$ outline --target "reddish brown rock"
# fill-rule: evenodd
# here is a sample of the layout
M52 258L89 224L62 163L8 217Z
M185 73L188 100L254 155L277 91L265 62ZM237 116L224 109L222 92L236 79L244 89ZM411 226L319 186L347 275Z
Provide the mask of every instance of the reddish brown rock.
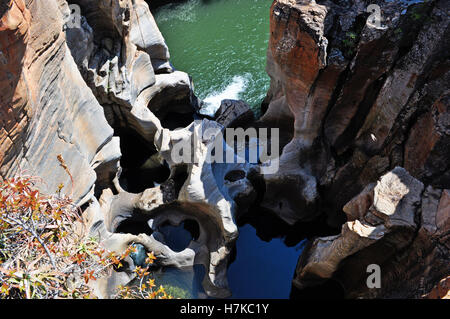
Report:
M271 85L264 103L268 109L258 123L264 126L279 128L281 145L280 168L277 176L264 176L267 191L262 205L290 223L312 218L317 214L315 207L321 203L331 208L327 213L330 217L341 214L342 207L367 185L376 181L380 176L396 166L404 166L416 177L438 188L445 188L450 185L449 148L448 82L450 77L445 32L448 25L448 3L440 0L411 5L401 2L380 3L384 19L380 28L366 22L366 9L370 1L354 0L350 7L339 1L278 1L273 2L271 9L271 32L267 57L267 71L271 79ZM317 190L322 189L320 197Z
M24 76L22 73L22 63L25 58L25 53L28 39L28 34L30 26L31 15L23 0L9 3L8 11L2 12L3 15L0 21L0 31L2 35L0 38L0 87L4 88L0 91L0 168L0 176L6 177L7 165L11 167L11 163L14 159L14 153L18 152L17 146L22 145L25 141L25 136L33 110L27 106L28 99Z
M440 281L428 294L424 295L424 298L429 299L450 299L450 276L448 276Z
M111 145L113 131L106 121L101 107L79 73L76 65L66 45L63 29L63 18L56 1L48 1L45 7L37 1L8 1L6 10L2 11L0 30L0 48L2 63L0 63L0 111L1 115L0 144L0 175L5 178L11 177L20 172L27 173L42 177L45 182L40 185L43 191L54 192L61 182L65 185L63 192L73 195L75 200L80 200L92 192L96 178L94 169L97 164L95 158L97 153ZM57 157L61 153L76 183L72 186L69 177L59 163ZM104 161L117 160L120 156L120 151L117 147Z
M327 11L325 7L311 3L301 3L292 5L289 1L274 1L271 8L270 27L271 36L269 40L268 58L269 72L270 77L276 80L281 86L277 88L284 93L285 102L295 119L294 136L298 136L302 130L310 124L313 112L308 110L314 106L321 107L326 103L314 104L314 100L307 105L309 91L317 77L319 70L325 66L327 41L323 36L323 24ZM333 82L333 76L323 78L322 82ZM315 136L318 132L313 132L311 136ZM273 106L269 105L269 113Z
M450 141L450 113L448 108L450 95L443 96L433 104L430 110L418 118L411 130L405 145L404 165L415 177L427 179L445 172L445 160L448 156L448 148Z

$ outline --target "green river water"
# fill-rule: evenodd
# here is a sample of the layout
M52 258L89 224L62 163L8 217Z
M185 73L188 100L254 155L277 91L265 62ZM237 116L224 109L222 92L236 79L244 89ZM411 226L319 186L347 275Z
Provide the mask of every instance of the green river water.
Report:
M169 48L171 55L171 62L176 69L186 72L192 76L196 95L206 103L203 113L212 114L218 108L221 100L226 98L241 99L247 102L258 115L259 107L268 89L270 81L265 69L266 63L266 53L269 36L269 11L272 0L190 0L180 4L171 4L158 8L153 14Z

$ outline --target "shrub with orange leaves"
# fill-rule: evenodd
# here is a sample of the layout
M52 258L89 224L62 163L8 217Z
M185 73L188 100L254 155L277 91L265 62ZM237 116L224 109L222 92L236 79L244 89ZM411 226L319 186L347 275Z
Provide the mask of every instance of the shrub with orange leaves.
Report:
M118 255L101 247L96 238L86 238L86 228L82 219L80 210L75 206L69 197L61 195L61 187L57 190L57 194L49 196L40 193L35 187L37 179L30 176L20 176L0 182L0 298L96 298L89 283L102 276L108 276L115 266L121 268L123 259L136 249L131 246L123 253ZM117 297L122 298L169 298L163 287L154 290L154 281L149 280L146 285L139 287L140 294L133 293L131 288L120 287ZM149 274L148 269L136 268L136 275L143 278ZM147 263L152 264L155 258L152 252L147 259Z
M156 259L153 252L147 254L147 258L145 260L146 267L137 266L134 270L139 283L137 285L129 286L119 286L117 291L116 298L135 299L174 299L166 290L162 285L156 289L155 279L150 278L151 272L150 267Z

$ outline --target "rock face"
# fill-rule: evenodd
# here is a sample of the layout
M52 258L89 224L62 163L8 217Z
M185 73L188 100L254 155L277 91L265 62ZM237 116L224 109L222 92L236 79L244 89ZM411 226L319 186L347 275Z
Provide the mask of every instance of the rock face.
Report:
M263 106L264 114L257 125L280 128L282 150L279 173L264 176L266 190L261 205L291 224L310 220L324 214L328 216L328 224L337 226L343 223L341 235L313 240L300 259L293 285L305 293L338 281L348 297L422 296L448 274L448 205L445 198L450 187L449 170L449 63L447 31L449 27L449 2L439 0L413 4L402 1L303 1L275 0L270 9L270 37L267 55L267 71L271 79L271 85ZM365 283L367 262L380 264L384 275L381 289L368 289ZM381 20L368 8L372 3L381 8ZM342 208L348 222L343 221ZM413 285L421 281L420 289ZM396 166L403 166L412 176L402 169ZM421 266L414 263L421 259Z
M42 177L45 182L41 186L45 192L56 192L60 183L64 183L63 193L71 193L77 202L81 203L92 194L96 178L95 169L105 163L117 162L120 156L120 150L112 129L105 119L102 108L79 73L65 40L62 17L58 1L48 1L45 7L36 2L20 0L18 1L2 2L0 16L0 54L1 58L0 69L0 122L0 176L4 178L11 177L20 172ZM71 185L70 178L59 164L57 157L60 153L65 161L76 183Z
M448 231L450 216L448 201L448 190L435 189L430 186L425 189L422 183L407 173L405 169L398 167L385 175L375 184L368 185L363 191L344 206L348 221L344 224L340 235L315 239L303 254L298 264L293 284L300 289L306 290L311 286L321 284L328 280L335 280L341 285L347 298L420 298L430 291L439 279L444 278L450 272ZM370 265L378 265L381 271L379 288L369 287L367 283L370 272Z
M267 56L267 71L271 78L271 86L264 102L268 109L260 120L260 125L280 128L283 149L280 161L280 173L266 177L267 191L263 204L290 223L311 218L324 199L332 215L367 185L395 166L403 166L416 177L436 187L445 188L450 184L448 169L449 148L448 121L448 43L445 39L449 21L447 1L431 1L408 6L405 2L380 3L383 18L380 28L366 22L369 15L365 9L374 1L281 1L274 1L271 10L271 34ZM288 185L294 194L302 194L301 205L296 197L286 193L284 201L276 200L283 185Z
M254 200L253 188L247 176L258 169L246 163L226 164L208 163L207 157L214 140L222 137L214 136L211 132L219 133L224 129L221 125L213 121L205 120L195 122L184 129L173 131L165 129L157 136L156 145L161 154L170 165L171 175L167 181L156 187L150 188L139 194L133 194L122 190L115 196L109 189L104 191L99 201L90 206L87 212L90 225L96 225L91 229L92 234L100 234L105 240L108 246L117 251L123 251L131 243L138 243L144 246L146 250L154 252L160 266L168 266L186 268L199 264L205 267L206 275L203 281L203 288L208 295L218 298L223 298L232 295L228 288L227 271L230 253L239 233L233 219L239 204L243 205ZM199 227L199 236L180 252L176 252L168 246L167 239L162 235L160 227L168 223L176 227L186 220L194 221ZM174 149L179 145L190 147L192 143L197 143L192 155L195 160L188 160L181 162L174 162ZM141 232L137 235L118 233L121 225L131 222L149 224L147 234ZM101 296L108 297L114 292L110 281L98 287ZM121 279L114 279L116 285L121 280L126 282L132 275L133 266L125 274L115 275L125 277ZM240 178L228 180L229 172L241 172ZM130 259L129 265L134 265Z
M43 192L56 192L60 183L64 184L63 192L71 195L79 205L88 204L84 214L91 236L98 236L108 249L122 252L131 243L140 243L147 251L154 251L162 266L190 268L195 264L202 264L207 269L203 284L206 294L216 297L229 296L226 272L230 252L237 237L237 228L233 219L237 205L232 198L238 197L241 202L254 200L250 182L244 177L251 167L246 164L218 166L204 162L214 138L211 132L219 133L224 127L214 121L192 122L198 103L193 93L191 79L186 73L174 70L169 61L169 51L145 1L48 0L44 6L40 1L2 1L0 8L0 83L1 87L0 176L7 179L18 173L28 173L42 177L45 182L40 187ZM160 231L163 223L178 225L188 220L197 224L199 234L183 252L174 252ZM127 270L101 280L96 288L99 297L110 297L118 284L126 284L133 279L133 262L130 258ZM173 162L172 150L178 142L191 141L194 135L203 129L210 135L196 135L199 146L195 151L200 162ZM230 171L244 172L244 176L231 182L225 179ZM136 185L135 177L143 174L144 185ZM71 178L59 161L64 163L76 183L70 185ZM137 230L127 225L134 222L140 225Z
M272 212L289 224L326 219L328 226L342 229L340 234L311 240L300 258L293 283L297 291L304 293L333 286L349 298L410 297L443 298L447 293L449 269L450 185L449 42L446 37L449 27L449 1L435 0L411 5L404 1L334 0L274 0L270 12L270 36L266 67L272 82L264 104L264 115L254 124L253 114L243 101L224 100L214 119L197 119L198 102L189 75L171 67L169 51L146 2L142 0L49 0L45 1L11 0L0 2L0 178L8 178L18 173L42 176L41 191L54 193L63 182L63 192L72 196L82 208L91 235L99 237L108 249L121 253L130 244L139 245L141 251L154 251L160 267L171 266L190 270L195 264L204 266L203 288L209 297L229 297L227 269L238 232L234 217L256 207ZM278 171L269 173L261 163L250 164L231 151L236 163L210 162L211 158L224 159L231 147L223 139L224 128L253 126L261 128L278 128L281 152ZM97 282L96 290L99 297L110 297L117 286L133 280L136 259L129 258L125 269ZM181 252L173 248L163 229L168 224L177 226L186 222L193 225L192 240ZM371 264L381 268L380 289L368 288L366 271ZM381 8L381 20L367 9L375 1Z
M248 126L253 123L254 119L254 113L250 108L244 101L230 100L223 100L219 108L215 114L215 121L216 121L226 127L235 128L240 127L244 127Z

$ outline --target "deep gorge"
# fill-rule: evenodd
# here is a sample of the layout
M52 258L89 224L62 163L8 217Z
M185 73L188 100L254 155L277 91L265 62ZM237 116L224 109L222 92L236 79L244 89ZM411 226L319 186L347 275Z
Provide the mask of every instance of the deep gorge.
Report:
M110 298L118 285L136 284L135 268L143 265L143 255L153 251L157 261L152 270L155 278L188 298L442 298L442 288L449 283L450 172L449 57L449 5L447 1L285 0L192 0L167 4L162 0L149 7L146 1L48 0L46 6L35 0L3 1L0 7L0 176L7 179L25 170L43 178L41 192L53 193L60 184L82 210L89 236L97 236L107 249L120 253L131 244L139 249L125 260L125 267L96 282L95 291L100 298ZM278 129L279 149L277 173L265 173L262 160L227 163L208 163L208 153L227 128ZM368 266L375 264L382 268L381 289L371 289L366 283ZM189 159L179 163L173 155L179 145L195 145ZM369 19L368 5L375 4L381 8L381 25ZM70 189L70 179L58 163L58 155L62 157L76 182ZM72 6L80 8L79 25L73 25Z
M260 115L260 106L267 92L270 80L265 70L267 45L269 38L269 22L266 18L270 8L270 1L244 1L189 1L178 4L167 4L154 10L154 16L159 28L165 39L171 54L171 62L175 68L185 71L192 77L196 95L205 103L199 113L214 115L223 99L240 99L248 103L255 114ZM301 251L295 247L294 243L290 243L290 247L283 243L283 239L287 234L266 235L265 241L257 236L257 231L249 224L243 224L239 229L239 237L236 244L236 260L231 263L228 270L228 278L233 298L289 298L291 283L297 261ZM259 231L265 232L260 226Z

